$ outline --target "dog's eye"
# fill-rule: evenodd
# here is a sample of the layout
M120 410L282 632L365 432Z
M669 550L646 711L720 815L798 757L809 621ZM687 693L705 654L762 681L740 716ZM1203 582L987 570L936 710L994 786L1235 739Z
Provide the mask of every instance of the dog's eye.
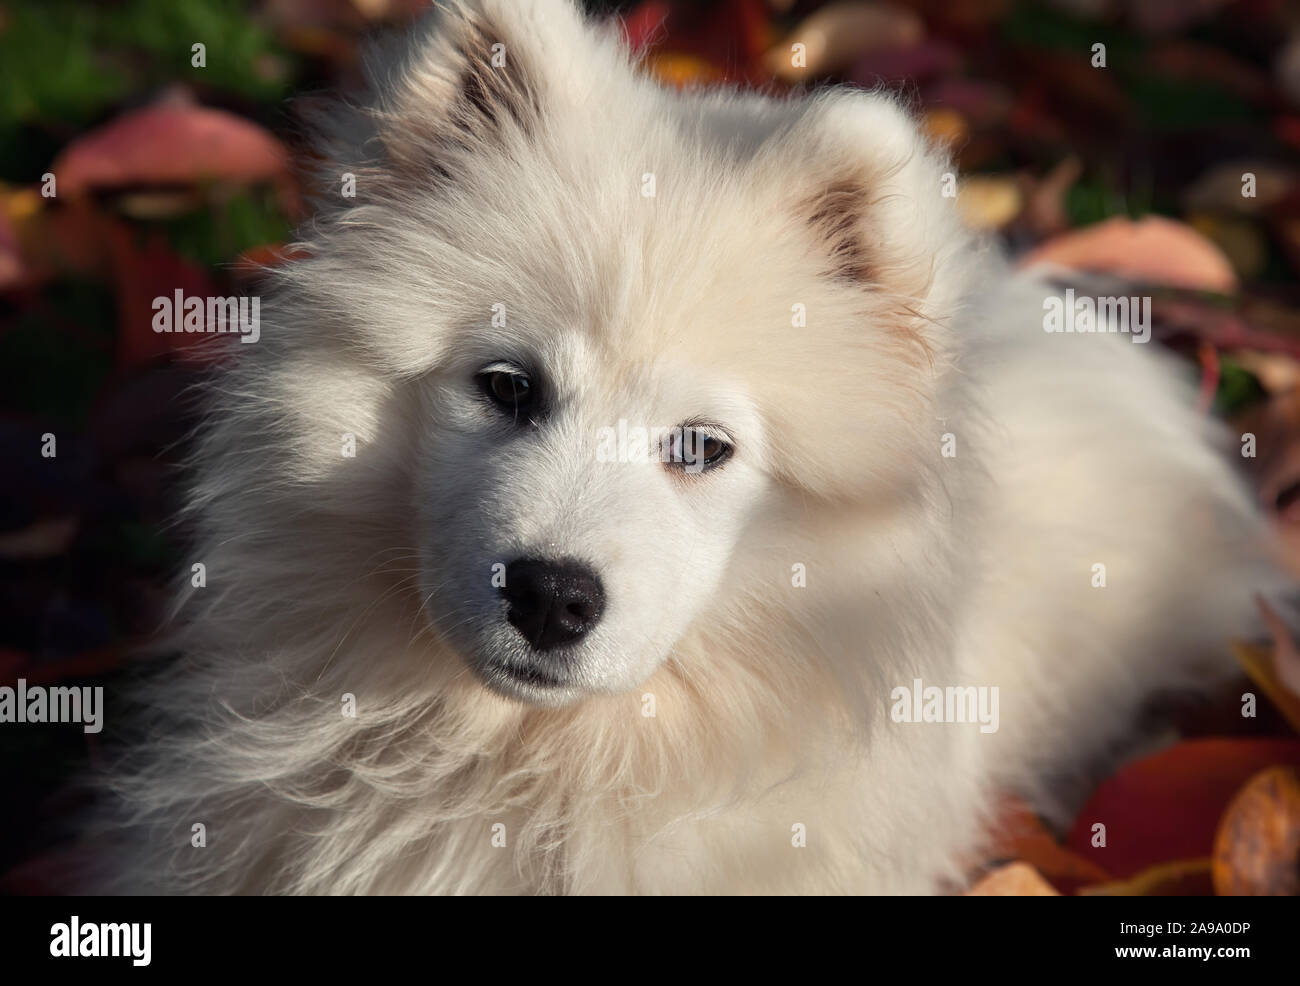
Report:
M533 397L533 388L528 375L518 372L501 370L484 372L478 375L479 384L484 394L505 411L515 415L527 411L532 403Z
M714 468L726 460L733 450L733 446L715 436L694 428L683 428L671 438L668 450L668 460L671 464L682 467L686 472L698 472Z

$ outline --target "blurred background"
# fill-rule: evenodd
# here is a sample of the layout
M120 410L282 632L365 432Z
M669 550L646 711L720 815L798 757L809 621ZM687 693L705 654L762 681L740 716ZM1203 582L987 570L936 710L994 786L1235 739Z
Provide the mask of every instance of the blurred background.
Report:
M116 682L156 656L145 656L178 575L184 532L172 524L180 461L194 417L188 390L227 358L226 345L151 331L152 298L253 292L258 264L274 264L303 214L303 108L357 82L364 39L414 18L428 0L0 0L0 529L0 684L105 684L110 722ZM958 202L969 223L997 234L1015 255L1120 279L1153 297L1156 339L1180 353L1200 380L1204 408L1257 435L1259 454L1244 465L1300 565L1300 338L1300 5L1279 0L894 0L890 3L804 0L587 0L593 15L622 18L629 40L665 84L800 88L838 81L901 92L933 138L950 146L962 173ZM1131 819L1144 834L1102 864L1090 856L1087 832L1048 833L1023 816L1004 856L1029 860L1058 890L1103 887L1102 892L1224 891L1210 858L1249 779L1263 768L1300 763L1300 660L1282 630L1274 648L1242 648L1243 686L1262 693L1259 717L1184 715L1177 747L1135 765L1098 791L1093 808ZM10 893L46 890L48 853L64 840L75 806L65 782L99 755L98 738L71 726L0 727L0 872ZM1300 786L1276 809L1295 831L1275 852L1300 852ZM57 457L40 457L45 434L56 436ZM1290 882L1272 885L1295 893L1300 877L1293 855Z

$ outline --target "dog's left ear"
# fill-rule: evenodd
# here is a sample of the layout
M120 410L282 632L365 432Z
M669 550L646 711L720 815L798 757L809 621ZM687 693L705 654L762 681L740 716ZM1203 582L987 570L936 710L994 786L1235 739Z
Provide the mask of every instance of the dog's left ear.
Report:
M753 186L763 198L763 207L782 217L784 233L797 244L821 284L805 286L818 313L792 332L784 314L765 328L762 340L741 357L768 425L772 471L788 483L834 499L890 496L917 480L916 462L940 462L934 425L940 414L940 377L949 372L956 349L955 321L967 299L974 270L972 241L947 190L954 181L945 155L930 147L906 109L886 95L834 89L803 103L798 116L776 132L755 157ZM815 396L806 390L809 379L818 380Z
M968 248L970 236L961 224L955 205L955 175L945 155L931 146L909 114L895 100L881 95L842 90L829 93L814 103L795 135L808 149L809 164L794 187L801 190L792 206L825 259L824 273L830 278L895 299L905 309L941 311L953 281L940 279L948 260Z

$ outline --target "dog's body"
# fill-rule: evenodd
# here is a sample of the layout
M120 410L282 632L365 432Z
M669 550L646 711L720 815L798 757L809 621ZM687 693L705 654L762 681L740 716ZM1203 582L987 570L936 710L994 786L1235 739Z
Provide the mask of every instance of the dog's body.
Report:
M119 779L130 851L114 858L120 886L195 892L931 892L960 886L977 856L996 794L1018 792L1051 810L1049 785L1105 754L1128 732L1145 697L1222 671L1226 639L1254 626L1254 592L1276 590L1263 522L1213 446L1223 438L1193 410L1189 390L1159 355L1122 337L1044 333L1044 285L1011 273L964 232L942 187L946 167L889 99L840 91L801 101L669 93L654 86L563 3L482 3L436 17L379 85L376 103L335 123L328 184L354 173L357 198L325 200L303 257L284 267L261 341L223 383L201 445L193 500L208 583L184 600L183 663L151 694L178 725L140 750ZM892 693L923 685L997 687L999 726L895 722ZM659 461L640 426L714 438L719 458L695 471ZM570 612L529 623L540 592L554 602L563 561ZM552 566L542 589L518 594L519 561ZM624 422L633 452L607 460L596 447Z

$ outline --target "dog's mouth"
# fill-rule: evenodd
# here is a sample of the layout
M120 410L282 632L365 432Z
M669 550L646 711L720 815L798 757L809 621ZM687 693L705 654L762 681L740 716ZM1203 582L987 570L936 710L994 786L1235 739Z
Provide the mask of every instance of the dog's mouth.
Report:
M570 687L570 683L553 675L535 668L517 666L494 662L483 668L483 673L489 685L501 685L507 688L521 684L541 689L557 689Z

